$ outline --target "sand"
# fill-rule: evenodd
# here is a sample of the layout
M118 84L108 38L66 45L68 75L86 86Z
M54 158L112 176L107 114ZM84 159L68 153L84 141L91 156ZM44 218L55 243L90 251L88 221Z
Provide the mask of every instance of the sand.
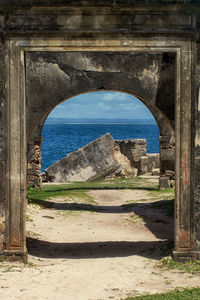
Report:
M182 274L178 271L163 271L156 266L161 258L171 253L171 246L173 239L173 218L165 215L162 211L152 209L150 204L153 200L145 190L96 190L89 193L96 199L94 204L87 205L79 200L64 198L57 198L49 200L54 204L52 208L42 208L38 206L29 205L28 210L27 232L28 238L27 242L29 254L28 264L5 262L0 264L0 293L1 299L18 299L23 300L46 299L89 300L124 299L128 296L146 293L166 292L177 287L193 287L199 285L199 275ZM136 203L134 206L129 203ZM77 212L77 208L82 210Z

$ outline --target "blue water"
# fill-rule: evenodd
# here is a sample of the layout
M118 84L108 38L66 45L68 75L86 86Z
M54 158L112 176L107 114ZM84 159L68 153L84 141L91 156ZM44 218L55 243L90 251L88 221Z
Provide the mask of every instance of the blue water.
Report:
M59 160L65 156L69 153L74 151L90 142L95 139L106 133L110 133L115 140L128 139L145 138L147 142L147 153L159 153L159 130L156 124L45 124L43 129L42 136L44 137L44 141L42 145L42 172L49 166Z

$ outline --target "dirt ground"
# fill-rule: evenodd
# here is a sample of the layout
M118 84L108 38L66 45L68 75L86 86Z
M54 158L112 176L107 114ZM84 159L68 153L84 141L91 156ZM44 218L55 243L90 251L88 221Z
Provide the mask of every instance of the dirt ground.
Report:
M181 274L177 271L163 271L156 267L159 260L164 256L171 253L173 236L173 218L165 215L162 211L153 209L150 204L153 200L145 190L94 190L89 193L94 197L95 202L89 205L73 199L60 198L50 199L54 207L45 209L35 205L28 206L27 228L28 240L29 262L26 266L22 264L3 262L0 266L0 299L18 299L22 300L45 299L89 300L123 299L130 295L135 295L146 293L164 292L177 287L199 286L199 275Z

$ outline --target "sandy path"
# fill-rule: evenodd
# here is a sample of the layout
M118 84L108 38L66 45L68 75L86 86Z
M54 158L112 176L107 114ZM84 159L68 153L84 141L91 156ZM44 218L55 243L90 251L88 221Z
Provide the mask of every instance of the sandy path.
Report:
M43 209L33 206L29 206L29 215L31 215L32 221L27 222L29 257L29 263L26 267L21 264L4 262L0 269L0 295L2 299L50 299L89 300L124 299L128 294L150 293L166 291L176 287L199 286L199 276L193 276L186 274L177 275L176 271L162 272L154 266L163 254L162 249L165 249L165 255L169 246L168 240L173 238L173 220L161 213L149 207L147 203L139 203L133 207L127 204L137 202L141 199L148 198L147 192L140 190L100 190L90 192L95 199L96 204L88 206L80 203L82 211L72 211L68 208L77 207L73 200L58 198L50 200L55 203L52 209ZM131 216L135 216L134 222L129 221Z

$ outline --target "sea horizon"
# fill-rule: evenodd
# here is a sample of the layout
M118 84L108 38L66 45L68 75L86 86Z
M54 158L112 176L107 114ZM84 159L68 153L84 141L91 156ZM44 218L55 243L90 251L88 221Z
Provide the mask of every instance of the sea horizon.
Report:
M45 123L46 124L157 124L155 120L153 119L119 119L115 118L111 119L101 118L90 118L92 119L86 118L75 118L77 119L71 118L48 118Z

